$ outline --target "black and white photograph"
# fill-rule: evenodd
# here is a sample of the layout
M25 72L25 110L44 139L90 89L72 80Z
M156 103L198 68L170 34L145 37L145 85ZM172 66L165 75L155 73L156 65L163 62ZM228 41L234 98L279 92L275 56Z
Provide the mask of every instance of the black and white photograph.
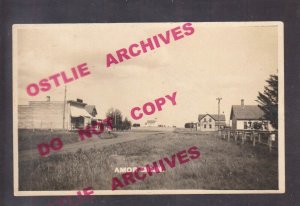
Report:
M13 135L14 195L19 196L62 195L74 195L85 188L93 189L94 195L179 194L254 194L285 193L284 82L283 22L188 22L156 23L104 23L60 24L13 24Z

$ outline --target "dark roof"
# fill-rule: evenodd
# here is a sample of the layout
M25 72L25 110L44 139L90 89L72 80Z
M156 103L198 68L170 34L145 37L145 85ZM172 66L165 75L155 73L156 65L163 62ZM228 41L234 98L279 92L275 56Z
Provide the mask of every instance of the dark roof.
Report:
M233 114L235 115L236 119L243 120L255 120L266 119L262 116L264 116L264 112L256 105L243 105L245 106L237 105L233 105L231 111L230 119L232 119Z
M87 112L93 116L95 116L97 113L97 111L95 105L85 105L85 107L84 107ZM96 113L96 114L94 114L94 110Z
M88 104L84 103L72 100L71 100L66 101L72 105L75 105L83 107Z
M198 117L198 121L199 121L207 115L208 115L214 119L216 121L218 121L218 114L199 114ZM225 115L224 114L220 114L219 116L219 120L221 121L225 121Z

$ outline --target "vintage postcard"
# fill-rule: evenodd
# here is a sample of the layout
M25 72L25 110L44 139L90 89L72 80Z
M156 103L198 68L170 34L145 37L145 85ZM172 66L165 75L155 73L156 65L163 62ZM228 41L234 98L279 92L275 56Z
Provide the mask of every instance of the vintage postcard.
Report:
M227 22L217 23L195 22L174 22L170 23L33 24L13 24L13 130L14 192L16 196L75 195L87 187L94 195L155 194L220 194L285 193L284 111L283 22Z

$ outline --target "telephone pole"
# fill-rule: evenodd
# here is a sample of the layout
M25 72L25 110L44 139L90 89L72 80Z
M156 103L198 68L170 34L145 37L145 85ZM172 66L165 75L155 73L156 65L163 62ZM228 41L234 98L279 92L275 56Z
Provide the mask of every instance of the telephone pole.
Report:
M220 102L222 99L223 98L219 97L215 99L218 101L218 131L220 131L220 117L219 119L220 113Z

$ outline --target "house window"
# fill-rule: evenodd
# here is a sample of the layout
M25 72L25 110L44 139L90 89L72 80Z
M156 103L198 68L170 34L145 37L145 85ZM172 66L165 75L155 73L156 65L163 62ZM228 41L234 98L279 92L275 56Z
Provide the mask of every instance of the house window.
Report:
M209 126L210 130L212 127L212 125L210 123Z
M244 125L244 129L247 129L248 128L247 123L245 120Z
M253 129L253 126L251 121L248 122L249 127L247 128L252 129Z
M206 128L206 124L204 124L204 128Z
M206 122L206 118L204 118L204 122Z
M213 120L210 118L209 121L210 122Z

